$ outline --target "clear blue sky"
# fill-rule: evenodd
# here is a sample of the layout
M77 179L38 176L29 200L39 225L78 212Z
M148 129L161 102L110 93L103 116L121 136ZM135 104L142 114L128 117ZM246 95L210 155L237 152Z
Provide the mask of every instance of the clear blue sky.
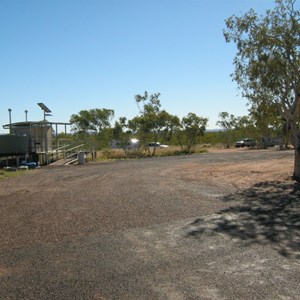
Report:
M231 81L230 74L233 70L232 62L236 51L234 45L226 44L223 36L224 20L234 14L240 15L252 8L261 13L274 6L274 0L118 0L96 0L92 1L50 0L31 1L27 0L0 0L0 132L5 132L1 126L9 122L8 108L12 108L12 122L25 121L25 110L28 110L28 120L43 120L43 114L36 102L43 102L52 110L53 114L49 121L68 122L71 115L83 109L102 108L114 109L116 117L125 116L130 119L139 113L133 97L146 91L150 93L161 92L162 108L181 117L190 112L209 118L209 129L216 128L219 112L226 111L240 117L247 114L246 102L241 96L235 83Z

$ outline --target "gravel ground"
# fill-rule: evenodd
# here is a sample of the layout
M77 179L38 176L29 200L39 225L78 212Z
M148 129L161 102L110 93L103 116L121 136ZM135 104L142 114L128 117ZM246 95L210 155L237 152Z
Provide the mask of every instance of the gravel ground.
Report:
M57 167L46 167L18 177L0 181L0 295L0 299L300 299L300 188L289 178L292 173L293 155L291 151L270 151L242 151L210 153L199 155L87 164L83 166Z

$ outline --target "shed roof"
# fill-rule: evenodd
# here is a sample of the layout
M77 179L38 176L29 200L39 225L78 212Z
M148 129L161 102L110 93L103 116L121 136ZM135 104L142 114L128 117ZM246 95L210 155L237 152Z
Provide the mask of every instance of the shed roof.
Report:
M5 129L9 129L11 127L27 127L42 126L46 124L49 125L71 125L71 123L63 122L50 122L46 120L47 121L42 120L44 121L29 121L19 122L8 124L3 125L4 130Z

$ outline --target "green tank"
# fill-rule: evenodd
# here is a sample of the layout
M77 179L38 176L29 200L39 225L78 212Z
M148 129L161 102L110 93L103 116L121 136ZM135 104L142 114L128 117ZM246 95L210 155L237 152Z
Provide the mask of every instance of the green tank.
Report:
M18 136L9 134L7 135L0 135L0 154L1 156L14 155L20 155L25 154L29 152L29 137L25 136Z

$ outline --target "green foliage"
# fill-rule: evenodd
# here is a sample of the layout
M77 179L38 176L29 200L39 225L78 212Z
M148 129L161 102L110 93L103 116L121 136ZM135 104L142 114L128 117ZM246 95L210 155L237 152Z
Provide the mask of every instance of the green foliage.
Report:
M215 145L220 143L220 141L218 135L218 131L205 131L204 135L200 137L199 141L201 144L210 145Z
M237 53L234 59L235 70L232 76L242 90L244 96L248 99L251 104L255 104L258 108L262 102L268 105L274 105L280 116L287 124L286 128L291 132L292 142L295 146L295 155L294 178L300 181L300 146L299 117L300 107L299 103L300 93L300 78L299 74L300 56L300 25L299 21L300 17L300 11L294 8L295 0L276 0L276 5L274 9L266 11L265 15L260 16L252 9L241 17L233 16L226 20L227 30L224 31L224 35L227 42L234 42L237 47Z
M290 137L289 132L287 129L288 124L285 119L280 116L280 109L278 103L273 103L259 102L257 103L252 103L252 107L250 109L250 115L257 130L261 134L259 135L264 137L273 136L282 136L286 140L286 144L288 144Z
M252 10L241 17L233 16L226 20L227 29L224 33L227 42L233 41L237 46L237 53L234 61L235 67L235 71L232 75L234 80L239 84L243 91L243 95L247 97L251 104L257 105L255 109L259 109L263 102L271 107L286 120L294 122L298 114L297 110L300 88L299 68L300 58L299 54L300 34L300 26L298 21L300 13L294 9L295 0L276 0L277 6L272 10L267 11L265 16L259 16Z
M174 128L179 124L179 119L177 116L173 116L164 110L161 110L160 93L153 94L149 96L147 92L144 92L144 95L136 95L135 98L136 103L139 109L139 115L128 121L128 126L132 131L132 132L139 140L141 145L148 153L148 155L155 155L156 150L156 146L153 147L152 154L150 148L148 145L149 142L153 142L156 144L159 140L164 139L171 140Z
M239 116L237 117L233 115L226 112L219 113L220 120L216 123L223 129L216 133L218 142L223 144L228 148L235 145L236 141L244 138L249 137L253 138L258 141L260 140L262 136L267 136L271 135L272 133L276 135L274 130L272 128L268 128L268 135L266 133L266 131L262 131L261 127L257 126L257 119L254 119L252 114L245 116Z
M222 128L227 131L231 130L235 127L237 122L236 117L232 114L227 113L229 112L222 112L218 114L220 119L221 120L217 121L216 125L220 126Z
M107 147L110 143L112 135L112 132L110 123L114 115L114 111L110 109L98 109L82 110L77 114L73 114L70 118L70 122L72 125L72 129L75 133L74 139L81 143L85 143L89 148L95 150Z
M145 91L143 96L139 94L135 96L135 101L139 109L139 115L134 118L127 123L129 127L138 138L141 146L148 150L150 155L150 150L148 146L148 142L152 141L157 142L160 128L158 122L158 115L160 111L161 104L159 99L160 95L159 93L154 94L149 96L147 91ZM152 154L153 156L155 153L155 147Z
M229 148L233 138L234 138L233 133L233 129L237 127L237 118L232 114L227 113L229 112L223 112L219 113L219 115L220 120L215 124L219 126L225 131L222 132L224 137L225 137L225 143L227 148Z
M77 114L75 114L71 115L70 120L71 125L72 123L72 129L74 132L85 133L91 132L95 133L99 133L105 129L110 128L110 122L114 116L114 111L110 109L106 109L105 108L101 109L98 109L82 110Z
M180 145L183 151L187 151L189 153L191 152L191 148L197 144L199 137L203 135L206 128L206 127L208 120L207 118L200 117L193 113L188 113L188 115L187 116L182 118L180 124L180 125L175 128L175 138L176 142Z
M259 140L262 135L262 133L259 128L259 127L256 126L255 121L251 116L250 114L249 116L245 116L237 117L236 120L236 125L235 130L236 134L235 136L236 140L240 140L247 137L254 138L255 140Z
M129 152L128 145L129 142L130 144L130 139L132 134L131 130L126 130L128 127L127 121L126 117L121 117L117 122L116 120L115 125L113 129L113 135L112 133L113 139L114 139L118 141L120 146L123 150L125 154L126 157Z

